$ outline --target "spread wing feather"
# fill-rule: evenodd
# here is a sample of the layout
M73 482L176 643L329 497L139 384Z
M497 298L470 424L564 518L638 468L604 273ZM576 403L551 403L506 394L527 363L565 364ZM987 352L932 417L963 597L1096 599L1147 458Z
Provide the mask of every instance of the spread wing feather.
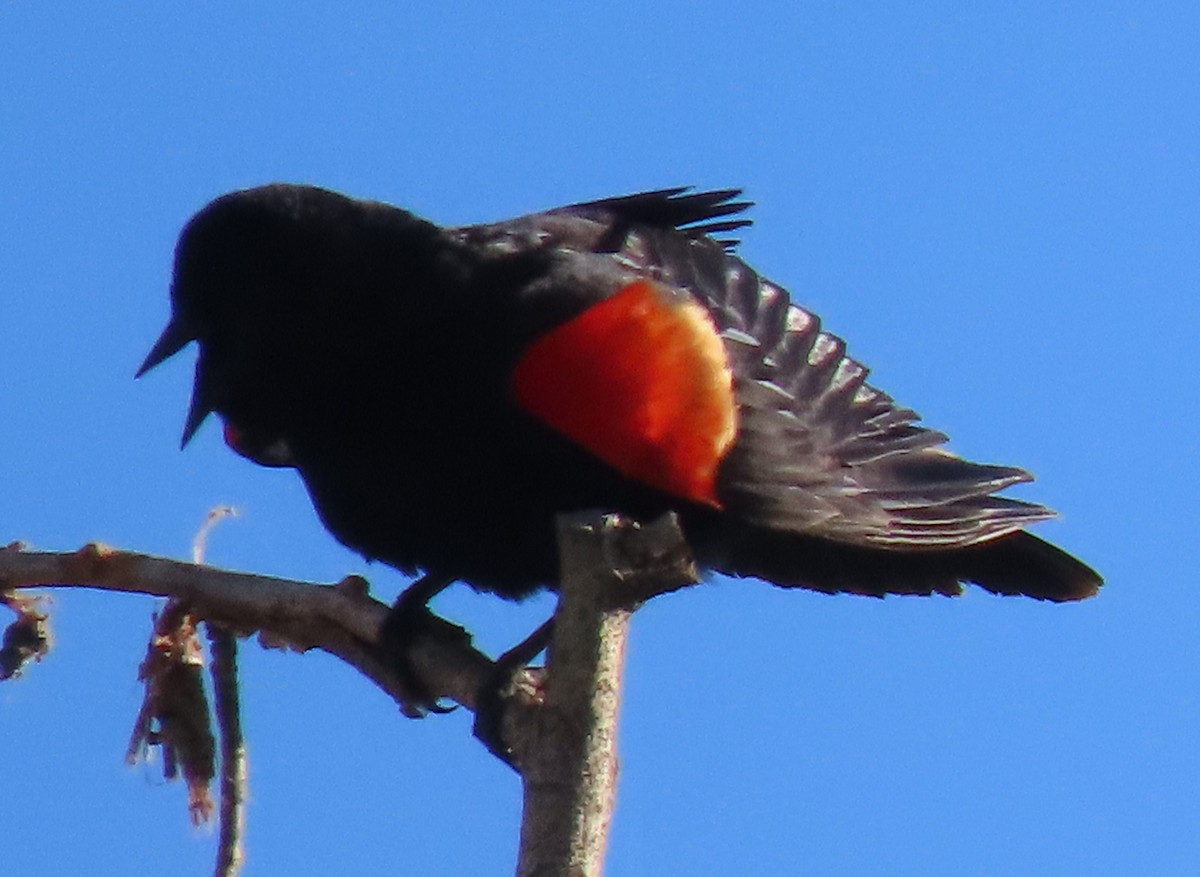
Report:
M597 217L611 226L607 241L613 250L620 247L627 232L635 225L681 231L691 238L709 237L749 226L753 222L746 218L716 221L724 217L744 212L752 206L752 202L734 200L743 192L739 188L691 193L686 186L665 189L580 203L550 211L550 215L559 214L574 217ZM737 241L718 241L727 249L736 245Z
M718 495L725 507L705 544L708 556L700 559L717 570L830 592L957 594L963 581L975 581L992 592L1055 600L1079 600L1096 592L1101 580L1094 571L1059 549L1021 530L1054 514L1046 507L994 494L1031 476L1019 468L972 463L945 451L946 435L920 425L918 415L867 383L867 368L847 356L843 340L822 330L819 319L731 253L733 243L708 236L742 227L750 221L732 218L750 205L736 200L740 190L694 193L678 188L579 204L495 225L453 230L453 234L499 256L537 251L559 258L563 290L578 280L614 290L640 276L691 294L706 305L720 332L733 367L739 420L737 438L718 475Z
M705 303L720 330L733 363L739 412L739 437L722 467L718 490L729 511L757 525L869 547L946 549L971 546L1012 533L1055 514L1046 507L993 494L1032 477L1021 469L970 462L944 450L946 435L919 425L917 414L866 382L868 369L846 355L845 342L822 329L818 316L791 302L789 294L704 235L714 229L714 221L743 211L749 204L737 201L738 189L686 194L684 189L665 190L570 206L542 215L571 224L553 229L559 246L570 240L577 252L612 252L618 260L656 280L690 292ZM669 233L684 226L687 237Z
M817 316L788 301L786 292L758 275L735 257L727 255L724 276L694 290L705 298L726 338L737 376L735 390L740 403L741 433L723 468L721 492L742 515L766 526L824 536L842 542L881 547L944 548L963 547L1006 535L1054 514L1043 506L992 495L1031 476L1020 469L969 462L944 450L945 435L918 425L918 416L866 382L867 368L847 356L843 340L822 330Z

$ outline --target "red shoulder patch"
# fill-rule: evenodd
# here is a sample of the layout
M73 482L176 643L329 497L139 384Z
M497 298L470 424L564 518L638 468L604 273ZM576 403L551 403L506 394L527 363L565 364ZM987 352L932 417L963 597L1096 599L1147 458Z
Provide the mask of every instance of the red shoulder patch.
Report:
M530 414L628 476L681 498L720 508L715 489L717 467L736 436L736 411L730 367L717 329L706 309L686 295L676 294L648 280L638 280L536 340L523 354L512 376L512 388L518 404Z

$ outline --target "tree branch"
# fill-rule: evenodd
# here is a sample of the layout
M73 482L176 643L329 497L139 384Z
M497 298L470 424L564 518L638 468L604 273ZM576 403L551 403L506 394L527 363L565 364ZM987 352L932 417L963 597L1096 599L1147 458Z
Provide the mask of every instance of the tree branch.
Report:
M38 587L78 587L179 598L195 617L221 624L241 636L259 632L264 645L299 650L322 649L350 663L403 707L409 700L402 681L381 657L377 635L389 606L369 596L367 582L357 575L330 586L229 571L90 544L77 551L64 553L24 551L19 544L0 549L0 593ZM493 665L487 656L470 646L470 636L461 628L437 618L408 645L411 662L426 686L434 694L475 710L477 691Z
M637 601L696 582L696 572L673 516L644 527L623 518L591 514L559 517L558 534L562 580L547 668L544 703L515 729L514 751L522 770L525 792L517 877L597 877L601 873L615 798L617 771L616 733L627 629L635 603L614 601L614 593Z
M617 775L616 728L626 632L632 610L650 597L695 583L697 574L676 522L671 516L644 526L619 517L589 513L559 518L559 544L563 578L543 690L530 695L516 684L502 726L523 774L525 802L518 875L598 876L607 844ZM169 597L179 613L229 632L213 639L214 663L232 662L232 636L258 633L263 646L325 650L354 666L407 711L412 699L379 645L379 635L390 607L370 596L366 581L355 575L330 586L234 572L91 544L70 553L30 552L15 544L0 549L0 599L15 607L29 602L10 592L39 587L80 587ZM479 691L494 681L495 663L474 648L468 632L433 615L406 645L411 667L429 693L477 711ZM240 790L223 787L223 829L232 832L224 843L217 874L233 874L239 862ZM225 751L225 780L235 779L244 772L239 734L222 734L234 751ZM217 676L218 710L235 711ZM227 716L222 731L234 727Z

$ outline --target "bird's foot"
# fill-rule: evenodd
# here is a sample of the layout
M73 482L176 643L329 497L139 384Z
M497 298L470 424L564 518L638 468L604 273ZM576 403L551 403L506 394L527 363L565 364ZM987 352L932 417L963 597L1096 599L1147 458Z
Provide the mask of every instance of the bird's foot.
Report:
M452 580L445 577L426 575L407 588L396 600L384 621L380 631L379 644L384 659L395 673L400 687L405 694L402 711L408 718L420 718L430 713L441 714L451 712L456 707L441 704L439 697L434 695L415 668L409 652L409 644L434 629L436 618L430 611L427 604L430 599L450 584Z

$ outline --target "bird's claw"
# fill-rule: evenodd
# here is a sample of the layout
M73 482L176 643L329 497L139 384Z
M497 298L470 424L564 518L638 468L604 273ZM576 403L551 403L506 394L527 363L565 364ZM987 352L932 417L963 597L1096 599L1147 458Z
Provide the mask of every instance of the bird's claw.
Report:
M403 594L389 612L382 626L379 639L380 647L385 661L395 674L404 699L401 710L407 718L422 718L429 714L445 714L453 711L458 707L453 704L443 704L440 697L432 693L415 667L408 650L409 644L433 627L434 616L421 600L406 600Z

